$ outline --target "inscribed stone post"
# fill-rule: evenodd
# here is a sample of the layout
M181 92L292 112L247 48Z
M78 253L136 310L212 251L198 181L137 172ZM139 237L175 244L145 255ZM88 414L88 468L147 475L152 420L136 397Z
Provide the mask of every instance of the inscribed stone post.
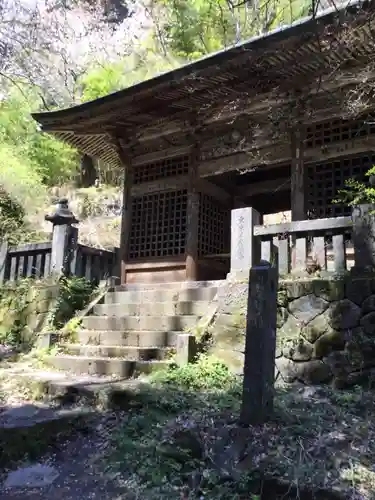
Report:
M353 227L352 238L353 238L354 254L355 263L353 271L364 270L375 270L375 223L374 206L370 204L363 204L354 208L352 212Z
M277 297L278 283L278 270L267 262L261 261L260 265L252 267L249 278L245 354L242 403L240 420L244 425L255 425L263 423L270 415L273 410L274 384L274 374L276 342Z
M78 223L78 221L68 207L68 200L63 199L58 202L57 207L54 213L45 217L45 219L53 224L51 258L50 269L50 273L57 274L68 274L70 271L70 250L69 246L71 241L72 234L71 227L72 224ZM74 237L77 238L77 231L74 231Z
M260 260L260 242L253 235L255 225L259 225L261 220L260 214L254 209L249 207L232 210L231 215L231 259L230 276L237 278L247 278L251 267Z

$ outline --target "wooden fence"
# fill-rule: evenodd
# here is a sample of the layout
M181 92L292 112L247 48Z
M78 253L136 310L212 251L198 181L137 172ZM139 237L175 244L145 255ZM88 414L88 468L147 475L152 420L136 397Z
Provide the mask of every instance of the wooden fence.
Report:
M3 242L0 248L0 283L8 281L17 281L23 278L30 277L42 278L50 275L52 271L51 266L52 243L50 242L31 244L14 247L8 247L7 242ZM79 244L73 251L73 259L70 268L73 275L80 277L84 277L91 281L98 282L111 276L114 268L116 251L103 250Z
M340 273L353 267L358 271L362 269L367 271L375 269L375 211L373 205L360 205L353 208L352 215L333 218L303 220L277 224L265 225L260 224L262 217L252 206L232 210L231 221L230 277L242 278L247 277L251 267L258 264L260 259L270 262L277 266L280 274L284 275L297 271L315 272L320 270L329 272Z
M298 269L318 269L337 272L339 273L351 267L354 263L355 249L352 243L353 221L352 217L338 217L332 218L299 221L265 226L258 225L254 226L253 236L261 241L261 258L271 262L277 260L280 274L287 274Z
M116 252L116 248L112 251L99 249L79 244L77 246L76 255L73 262L73 274L80 277L84 277L91 281L99 282L112 276L114 271Z

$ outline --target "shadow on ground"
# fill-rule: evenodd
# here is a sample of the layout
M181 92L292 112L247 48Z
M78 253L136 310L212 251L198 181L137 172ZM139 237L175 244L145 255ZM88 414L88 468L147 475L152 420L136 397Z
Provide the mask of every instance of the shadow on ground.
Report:
M54 400L53 412L82 412L63 425L61 419L51 418L51 441L43 423L34 435L31 426L24 425L18 437L14 439L15 410L0 412L0 423L7 417L8 425L3 425L0 432L2 450L17 449L16 459L20 460L26 442L32 443L29 460L53 467L58 474L51 484L40 488L10 489L0 499L94 498L101 499L180 499L200 498L220 500L249 499L319 499L373 499L375 489L375 404L372 390L359 388L352 391L336 391L327 387L314 388L298 385L277 387L274 417L264 426L245 428L238 425L241 394L241 380L233 379L223 384L225 374L215 373L216 381L210 383L216 387L216 391L209 391L198 380L163 375L150 383L126 380L115 384L87 383ZM35 417L41 407L34 403L18 410Z

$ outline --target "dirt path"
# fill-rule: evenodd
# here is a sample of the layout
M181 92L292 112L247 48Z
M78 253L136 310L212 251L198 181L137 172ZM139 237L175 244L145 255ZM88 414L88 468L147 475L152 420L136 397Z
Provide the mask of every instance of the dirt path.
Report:
M52 479L52 483L42 487L6 487L13 478L12 472L2 475L1 479L0 500L87 500L130 500L131 496L119 485L117 480L105 473L102 458L109 444L108 437L110 427L114 424L113 418L98 419L94 429L89 435L79 435L72 440L63 444L56 450L47 454L38 461L49 474L50 478L45 478L47 482ZM24 479L27 471L19 467L17 475ZM43 479L43 471L37 479ZM23 466L36 465L30 463Z

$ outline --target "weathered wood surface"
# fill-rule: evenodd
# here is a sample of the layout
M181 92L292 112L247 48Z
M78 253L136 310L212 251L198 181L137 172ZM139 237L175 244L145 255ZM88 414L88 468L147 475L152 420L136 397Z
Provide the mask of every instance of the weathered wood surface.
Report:
M277 302L278 280L278 272L276 268L265 262L251 268L249 278L246 336L242 402L240 420L243 425L258 425L263 423L273 414L274 382L276 339Z
M320 232L324 233L338 229L345 229L350 231L352 227L352 218L349 216L341 216L343 217L316 219L306 220L302 220L278 224L264 225L258 225L254 227L254 236L271 236L280 235L286 233L290 234L293 233L298 233Z
M291 163L291 210L292 220L302 220L305 218L306 210L306 195L305 191L306 181L305 183L306 170L304 166L304 136L303 138L304 131L300 129L294 129L291 134L291 156L292 160Z
M132 214L132 191L134 175L134 169L125 151L119 146L118 148L124 170L123 198L122 209L121 232L120 240L119 261L117 264L118 268L115 272L115 275L120 277L121 283L126 283L126 264L129 259L130 238Z
M9 281L16 281L27 277L42 278L49 276L52 270L51 268L52 242L46 242L33 244L21 245L17 247L9 247L6 241L0 245L0 284ZM115 258L117 249L113 249L113 251L94 248L84 245L76 244L78 233L77 228L69 228L73 230L72 239L67 239L66 244L72 245L61 252L64 256L71 254L68 264L70 274L80 277L85 277L90 280L97 282L111 276L113 272L115 263Z
M278 262L280 275L302 270L313 271L314 265L316 269L327 270L340 273L351 266L351 259L361 247L360 240L354 241L354 246L348 245L348 239L353 232L353 217L343 217L307 220L301 220L278 224L254 226L253 236L261 242L262 258L268 260L273 258L272 246L278 245ZM361 218L358 223L364 225Z
M77 248L76 263L73 273L76 276L85 278L91 281L98 282L112 276L114 271L116 255L116 250L112 251L104 250L91 247L84 245L78 244Z
M200 201L200 195L198 187L198 170L199 146L195 145L191 151L189 165L189 181L187 207L187 224L186 247L186 279L191 281L198 279L198 239L199 223Z
M51 242L22 245L18 247L8 247L7 242L3 242L0 247L0 283L7 281L16 281L22 278L31 277L41 278L49 274L52 246Z
M265 161L261 168L266 168L272 166L290 164L292 159L290 151L290 145L288 143L277 145L271 142L253 151L241 152L230 152L225 156L205 160L200 163L199 170L199 175L202 177L210 176L226 172L238 170L247 170L253 167L259 167L260 160ZM374 148L374 137L365 138L361 137L350 140L340 141L325 145L322 147L305 148L304 153L304 163L320 162L332 158L339 158L351 154L359 154Z
M231 207L232 203L232 195L226 191L222 188L213 183L208 181L205 179L199 179L197 182L197 187L200 192L212 197L219 201L223 204Z
M131 194L133 197L157 192L174 191L182 189L187 189L189 185L189 177L185 175L180 175L178 176L170 177L147 182L131 186Z

